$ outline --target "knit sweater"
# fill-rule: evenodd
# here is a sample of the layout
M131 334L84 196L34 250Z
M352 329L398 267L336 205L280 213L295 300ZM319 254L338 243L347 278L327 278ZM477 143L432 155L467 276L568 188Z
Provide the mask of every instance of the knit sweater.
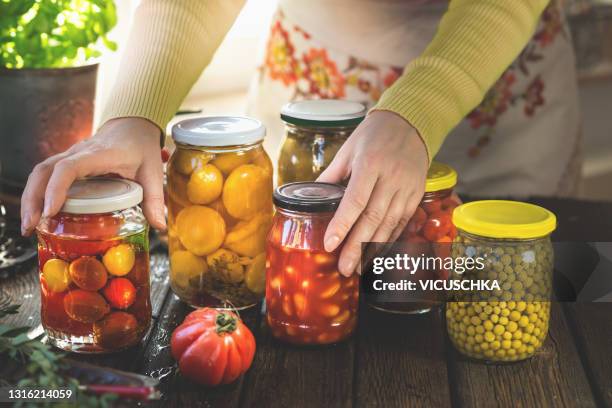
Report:
M540 16L550 0L451 0L434 37L422 55L412 61L405 69L403 74L381 97L374 109L395 112L417 129L426 146L430 159L436 154L449 132L472 110L480 103L489 89L518 55L532 35ZM209 62L243 5L244 0L143 0L136 12L134 23L120 68L120 73L102 115L101 124L116 117L139 117L147 119L164 129L199 76Z

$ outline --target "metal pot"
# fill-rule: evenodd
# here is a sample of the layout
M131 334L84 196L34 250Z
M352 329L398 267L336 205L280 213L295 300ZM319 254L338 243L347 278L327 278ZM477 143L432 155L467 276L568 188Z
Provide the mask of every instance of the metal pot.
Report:
M25 185L28 175L37 163L53 155L64 151L77 142L90 136L92 131L95 92L98 64L73 68L33 69L8 69L0 68L0 184L3 188L5 201L7 193L18 190Z

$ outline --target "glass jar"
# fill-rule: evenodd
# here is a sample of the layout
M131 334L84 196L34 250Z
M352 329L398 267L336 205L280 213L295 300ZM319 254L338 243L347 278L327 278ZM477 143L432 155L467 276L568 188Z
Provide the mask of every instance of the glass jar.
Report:
M361 103L327 99L325 100L307 100L288 103L282 108L281 118L285 123L286 131L278 162L278 185L301 181L315 181L331 162L342 145L365 116L366 112L365 108Z
M167 172L168 210L168 243L170 258L170 282L173 290L181 300L195 307L210 307L243 309L254 305L263 298L265 287L265 242L272 218L272 164L262 145L266 129L259 121L249 118L228 116L195 118L179 122L171 129L176 148L169 162Z
M457 172L450 166L436 162L432 162L428 171L424 196L397 242L393 247L393 251L416 255L450 257L451 244L456 236L457 232L452 222L452 212L460 204L453 194L457 181ZM379 310L396 313L416 314L429 312L434 307L441 306L444 300L444 293L439 291L432 291L417 290L411 291L379 294L375 293L367 293L366 297L368 304ZM421 269L418 273L411 275L399 270L385 271L385 281L398 282L406 279L414 281L421 280L448 280L450 273L448 269Z
M500 286L499 290L488 290L470 291L452 299L460 301L447 303L446 315L449 336L456 349L471 358L493 362L506 362L522 360L533 356L542 346L548 332L550 316L550 300L553 275L553 251L550 235L557 225L555 215L546 209L527 203L491 200L473 202L460 206L454 211L453 219L458 231L452 251L453 258L466 257L484 259L484 268L467 270L462 274L453 272L452 279L495 280Z
M68 351L91 353L113 352L137 344L148 330L151 319L148 225L138 204L142 201L142 187L131 181L114 178L91 178L74 182L69 191L61 212L50 218L43 218L37 229L40 283L41 289L41 321L51 344Z
M325 231L344 193L344 187L335 184L303 182L287 184L276 189L274 193L274 202L277 209L267 243L267 279L266 292L267 322L274 337L295 344L324 344L338 342L350 336L356 327L359 292L359 275L345 277L339 273L337 267L340 248L331 253L325 252L323 244Z

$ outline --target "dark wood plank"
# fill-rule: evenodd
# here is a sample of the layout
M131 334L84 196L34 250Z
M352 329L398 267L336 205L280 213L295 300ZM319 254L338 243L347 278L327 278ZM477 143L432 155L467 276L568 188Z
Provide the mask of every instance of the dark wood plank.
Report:
M541 407L545 406L566 407L592 407L596 406L589 384L562 310L560 304L553 302L549 337L540 351L532 358L522 362L490 365L469 360L461 356L456 352L450 353L449 368L452 380L450 384L457 402L460 406L475 407L480 406L503 407Z
M564 307L573 333L576 337L577 347L580 351L596 399L601 406L612 406L612 377L611 373L612 361L612 303L565 303Z
M194 383L181 376L177 369L177 365L171 355L169 344L173 330L183 321L184 317L194 309L182 302L170 291L160 313L157 329L152 335L143 355L143 359L139 364L139 372L160 379L159 389L162 394L162 398L157 404L166 407L202 406L209 407L235 407L239 405L240 398L244 377L232 384L214 388L208 388ZM259 324L259 315L257 307L240 313L243 320L255 334Z
M443 322L441 310L434 310L428 314L420 315L398 315L383 313L362 305L357 350L356 375L356 405L367 407L451 407L451 398L448 380Z
M246 378L241 406L288 407L351 407L353 392L353 374L355 343L354 337L340 344L318 347L296 347L274 340L263 318L260 333L257 337L257 351L253 367Z

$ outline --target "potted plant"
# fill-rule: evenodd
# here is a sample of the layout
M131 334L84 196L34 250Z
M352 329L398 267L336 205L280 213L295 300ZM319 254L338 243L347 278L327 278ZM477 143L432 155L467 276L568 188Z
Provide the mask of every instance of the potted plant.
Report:
M3 198L9 205L20 196L20 191L34 165L52 155L65 150L74 143L89 136L92 130L97 65L91 62L104 47L115 51L116 45L107 38L107 34L116 23L116 10L113 0L2 0L0 4L0 184Z

